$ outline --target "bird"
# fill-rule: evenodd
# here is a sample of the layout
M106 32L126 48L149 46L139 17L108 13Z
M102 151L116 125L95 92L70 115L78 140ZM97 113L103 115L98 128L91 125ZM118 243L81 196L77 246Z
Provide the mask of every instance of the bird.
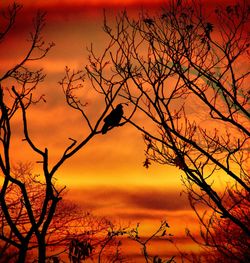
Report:
M109 115L105 117L104 122L104 124L101 131L103 135L104 134L105 134L111 126L111 128L112 128L119 125L120 122L123 115L123 108L122 104L118 104L115 109L112 110Z

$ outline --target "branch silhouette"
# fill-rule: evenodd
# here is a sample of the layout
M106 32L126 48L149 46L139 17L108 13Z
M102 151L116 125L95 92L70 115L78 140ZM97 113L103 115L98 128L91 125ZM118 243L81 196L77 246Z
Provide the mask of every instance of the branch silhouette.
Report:
M126 120L142 133L146 146L144 167L149 168L153 161L163 165L175 166L181 174L188 193L189 192L209 209L217 213L219 218L226 218L244 232L246 236L250 235L249 225L232 210L226 201L227 181L249 193L249 163L248 165L250 139L249 124L249 116L250 100L248 88L249 76L249 68L241 63L249 62L249 45L250 39L247 30L249 23L249 9L245 0L239 3L213 9L209 14L205 12L206 5L193 0L192 5L186 1L173 1L164 7L162 14L153 15L142 12L137 19L131 17L124 11L117 15L115 25L110 25L105 14L104 21L104 32L109 37L111 45L107 46L102 55L99 68L105 67L105 61L109 61L113 73L95 70L95 81L99 86L106 82L109 86L121 84L119 95L129 106L132 113L131 118ZM215 186L221 177L225 188L220 190ZM92 52L90 58L94 61L97 56Z

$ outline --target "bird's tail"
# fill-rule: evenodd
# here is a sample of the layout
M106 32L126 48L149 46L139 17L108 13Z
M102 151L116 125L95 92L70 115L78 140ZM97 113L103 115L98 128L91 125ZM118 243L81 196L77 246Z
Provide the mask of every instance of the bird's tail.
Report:
M104 124L101 131L103 133L101 134L106 134L108 130L108 125Z

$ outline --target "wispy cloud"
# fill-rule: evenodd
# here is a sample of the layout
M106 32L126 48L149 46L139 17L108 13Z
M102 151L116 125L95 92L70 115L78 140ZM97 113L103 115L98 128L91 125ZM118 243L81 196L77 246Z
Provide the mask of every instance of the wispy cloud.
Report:
M133 209L136 215L139 211L143 211L147 210L150 214L153 210L154 212L165 211L174 211L187 210L188 205L188 201L185 195L181 195L174 190L169 192L169 189L157 188L142 187L126 188L100 187L96 186L91 188L85 189L73 190L69 191L71 198L75 200L79 200L79 204L86 209L94 210L98 208L100 209L107 208L109 205L111 210L113 210L112 207L118 207L123 209L124 211ZM143 213L140 215L143 216Z

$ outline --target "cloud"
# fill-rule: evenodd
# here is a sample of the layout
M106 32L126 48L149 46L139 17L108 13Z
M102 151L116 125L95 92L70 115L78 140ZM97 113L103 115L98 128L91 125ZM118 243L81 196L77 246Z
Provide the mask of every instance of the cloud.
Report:
M71 198L78 200L80 205L87 209L94 210L100 208L100 209L109 208L112 210L115 208L120 211L128 211L132 210L135 212L134 217L156 217L153 215L149 215L152 211L157 212L167 211L169 212L176 211L185 210L189 209L189 204L187 199L184 195L180 196L179 192L169 190L167 187L166 189L160 188L138 187L133 189L104 187L94 187L90 189L74 190L69 191L70 194L72 194Z
M152 210L181 210L187 207L188 203L186 199L185 199L177 193L175 192L168 192L168 190L149 189L145 189L141 188L143 189L137 189L140 191L136 191L128 192L126 196L126 202L135 207Z

